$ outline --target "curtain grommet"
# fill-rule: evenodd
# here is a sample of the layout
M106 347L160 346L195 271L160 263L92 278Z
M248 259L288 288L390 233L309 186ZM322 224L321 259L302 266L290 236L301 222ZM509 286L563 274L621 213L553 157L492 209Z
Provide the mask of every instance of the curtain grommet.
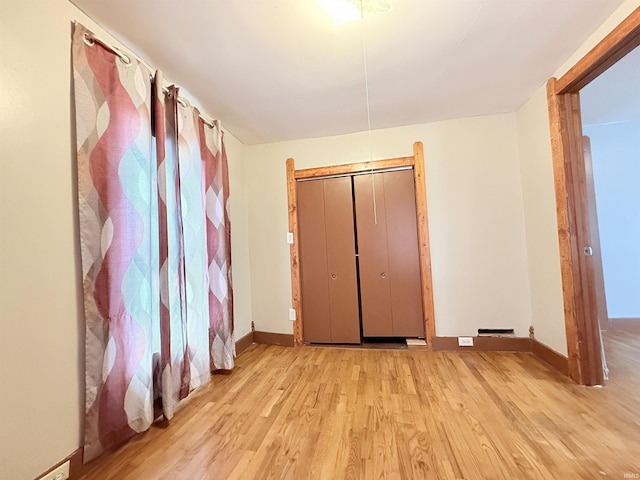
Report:
M85 44L89 46L93 46L95 45L95 41L88 33L84 33L83 36L83 40Z

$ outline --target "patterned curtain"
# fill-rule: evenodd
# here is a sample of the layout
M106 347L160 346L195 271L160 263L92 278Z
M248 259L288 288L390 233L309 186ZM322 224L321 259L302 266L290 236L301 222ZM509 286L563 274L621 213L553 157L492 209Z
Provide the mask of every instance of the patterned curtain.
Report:
M151 161L151 88L148 69L132 58L127 64L119 56L93 42L90 32L78 25L74 30L73 51L77 145L79 212L86 327L86 411L85 456L92 458L104 449L117 445L136 433L147 429L153 421L152 347L154 320L158 315L154 292L157 288L158 257L155 246L153 220L156 200L155 183L155 168Z
M198 111L179 97L177 87L164 88L161 72L152 73L145 65L104 44L85 28L76 23L72 46L76 115L79 209L86 330L86 373L85 462L145 430L161 415L170 420L178 403L194 389L209 381L212 368L232 368L235 353L230 282L230 229L227 209L228 193L228 171L221 134L203 123Z
M171 87L169 93L177 102L177 137L178 181L180 185L182 238L184 247L185 307L187 326L184 337L186 344L184 355L184 362L189 365L189 375L184 377L180 394L185 396L191 390L210 380L208 339L209 333L209 307L207 299L207 288L208 284L204 194L203 189L203 175L202 160L200 154L198 132L198 111L183 100L178 98L178 89Z
M233 331L233 303L231 281L231 256L230 223L228 213L228 203L229 187L227 158L222 133L217 125L209 125L199 118L201 156L204 163L204 183L206 207L207 250L208 258L209 290L208 294L210 317L210 339L211 369L230 369L234 366L235 346Z
M187 347L186 340L186 291L184 275L184 245L182 239L181 195L180 188L177 152L176 126L177 116L177 94L171 88L166 96L162 88L163 82L161 72L156 72L154 81L153 110L153 119L155 138L155 152L158 177L159 266L160 308L159 312L160 332L160 364L158 368L160 379L156 379L156 384L161 386L155 394L156 400L162 399L156 411L161 409L166 419L171 419L180 400L187 395L182 385L188 385L190 376L189 363L184 361Z

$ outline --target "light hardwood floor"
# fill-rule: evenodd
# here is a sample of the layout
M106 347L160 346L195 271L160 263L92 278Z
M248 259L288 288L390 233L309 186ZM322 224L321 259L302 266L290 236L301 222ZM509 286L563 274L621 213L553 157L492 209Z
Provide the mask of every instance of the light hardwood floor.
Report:
M195 394L166 429L155 427L101 461L83 478L92 479L302 479L385 478L402 479L557 479L640 478L640 337L633 348L611 335L606 339L612 379L606 388L579 387L527 353L468 353L318 348L294 348L254 345L239 357L232 375L216 375L211 384Z

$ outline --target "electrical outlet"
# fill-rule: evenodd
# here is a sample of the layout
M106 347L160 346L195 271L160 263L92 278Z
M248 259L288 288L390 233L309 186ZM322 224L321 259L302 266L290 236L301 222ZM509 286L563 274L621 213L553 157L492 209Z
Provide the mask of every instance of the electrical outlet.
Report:
M292 232L287 232L287 244L291 244L290 245L294 243L294 236Z
M458 337L458 345L461 346L472 346L474 345L473 341L473 337Z
M291 321L295 321L296 319L296 310L292 308L290 308L289 311L289 320Z
M47 474L43 476L40 480L65 480L69 479L69 469L70 463L71 462L67 461Z

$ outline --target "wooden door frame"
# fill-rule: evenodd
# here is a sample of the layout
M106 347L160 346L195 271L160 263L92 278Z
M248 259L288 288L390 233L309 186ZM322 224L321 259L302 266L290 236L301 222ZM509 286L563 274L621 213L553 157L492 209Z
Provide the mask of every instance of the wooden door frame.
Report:
M547 93L552 151L563 293L569 369L569 376L579 384L592 385L602 384L602 368L599 330L585 310L594 304L593 279L589 279L581 247L588 244L588 226L584 221L587 217L583 195L584 185L579 183L575 173L580 163L585 164L582 148L582 124L580 110L579 91L585 86L640 44L640 6L559 79L551 78L547 84Z
M288 212L289 232L293 233L294 243L290 245L291 279L292 285L292 307L296 312L296 319L294 323L294 346L303 346L302 309L299 246L297 196L296 181L302 179L308 179L338 175L345 175L371 172L400 167L411 167L414 172L414 177L418 239L423 315L425 331L425 340L430 350L432 346L432 339L435 335L435 323L428 224L426 190L423 147L422 142L414 142L412 156L365 162L296 170L294 159L289 157L286 162L288 203Z

